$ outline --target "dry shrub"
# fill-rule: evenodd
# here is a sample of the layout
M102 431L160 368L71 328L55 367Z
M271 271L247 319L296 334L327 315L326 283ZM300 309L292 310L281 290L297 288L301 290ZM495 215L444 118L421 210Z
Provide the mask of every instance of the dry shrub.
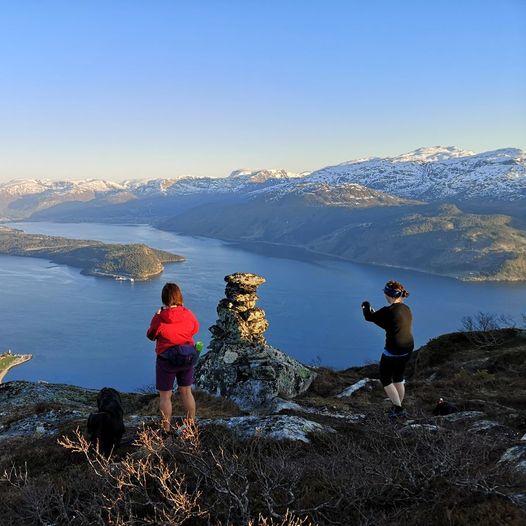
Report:
M100 507L100 522L120 526L136 524L180 525L204 514L199 505L199 491L187 486L185 474L173 459L159 432L144 427L139 433L136 444L140 449L133 454L129 454L119 462L115 462L100 453L97 449L93 449L78 430L73 437L62 437L59 442L62 446L71 451L85 456L93 473L100 479L101 488ZM197 428L188 424L184 440L188 442L188 449L195 447L198 442ZM191 429L195 429L195 436L191 436Z
M469 341L477 348L486 348L500 345L506 341L509 337L509 332L501 329L514 329L516 324L512 317L505 315L479 311L475 316L466 316L462 318L462 327L467 336Z
M524 481L513 476L497 463L504 446L482 436L449 430L406 429L389 421L382 413L372 413L363 425L351 426L342 433L314 435L310 444L283 441L279 442L259 438L241 441L230 431L211 426L201 430L193 423L187 422L167 438L154 429L142 428L138 431L135 449L124 456L106 458L90 447L78 431L59 440L65 449L86 459L84 466L78 466L77 481L72 476L61 482L43 477L33 480L26 469L13 469L3 475L4 485L10 492L8 502L0 505L0 512L5 524L43 524L182 525L304 526L313 525L415 525L469 524L470 517L479 525L520 524L526 517L508 496L520 492Z
M310 526L313 524L306 518L301 519L295 516L288 510L283 518L276 520L266 517L262 515L259 516L257 522L251 521L248 524L248 526Z
M194 422L185 421L183 425L175 428L173 434L167 438L158 431L145 427L139 431L136 443L137 450L116 463L93 450L78 431L71 437L64 437L59 441L66 449L84 455L92 471L101 480L102 500L99 507L101 523L120 525L150 524L171 526L193 524L249 524L265 526L298 526L310 524L306 519L300 519L285 508L283 514L275 513L272 507L270 516L252 511L251 493L253 473L246 461L257 448L258 441L254 441L242 458L240 452L245 449L245 445L231 440L210 440L206 447L202 442L199 429ZM277 473L273 466L273 492L284 491L290 477L285 473ZM262 459L256 454L254 458L257 464ZM270 492L269 480L263 482ZM218 437L214 432L210 438ZM282 482L276 482L281 475Z
M516 484L494 463L498 456L497 445L466 433L456 433L443 430L435 433L417 429L403 433L396 427L387 424L381 416L369 418L361 440L349 436L334 440L324 436L316 449L321 452L310 459L310 502L303 502L304 507L309 503L312 509L319 505L312 515L321 524L346 524L344 517L350 518L348 524L375 524L440 525L450 523L446 517L450 509L477 495L483 500L491 497L503 501L503 507L524 519L524 515L508 500L507 491ZM484 524L499 524L499 517L493 514ZM317 495L315 503L312 495Z
M1 491L1 526L42 525L68 525L72 524L87 525L104 525L99 512L100 498L98 481L89 471L72 474L66 474L59 479L46 475L35 477L29 476L27 465L22 468L12 468L5 471L0 479L3 483Z

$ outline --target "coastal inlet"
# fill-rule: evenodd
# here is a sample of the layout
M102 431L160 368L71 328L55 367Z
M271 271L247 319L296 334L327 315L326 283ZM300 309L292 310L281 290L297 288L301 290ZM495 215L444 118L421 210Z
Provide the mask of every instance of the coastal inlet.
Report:
M119 280L144 281L160 275L164 269L164 264L184 261L185 257L165 251L154 249L142 244L110 244L92 240L78 240L61 237L36 234L27 234L20 230L7 227L0 225L0 254L19 256L44 258L58 264L64 264L80 268L84 274L111 278Z

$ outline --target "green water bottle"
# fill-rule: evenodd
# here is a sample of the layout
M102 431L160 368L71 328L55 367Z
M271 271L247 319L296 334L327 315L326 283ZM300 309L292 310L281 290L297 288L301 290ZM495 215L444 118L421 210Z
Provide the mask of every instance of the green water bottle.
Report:
M195 347L196 350L199 354L204 348L204 343L200 340L196 342Z

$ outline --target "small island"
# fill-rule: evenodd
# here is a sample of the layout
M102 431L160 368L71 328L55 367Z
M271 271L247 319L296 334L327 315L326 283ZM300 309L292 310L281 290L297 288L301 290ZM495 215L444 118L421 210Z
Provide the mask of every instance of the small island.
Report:
M9 350L1 354L0 355L0 384L1 384L8 371L16 366L26 362L32 359L32 355L29 354L25 355L14 354Z
M0 254L17 256L45 258L57 264L64 264L80 268L84 274L115 279L121 281L144 281L160 275L164 269L164 264L184 261L185 257L164 251L151 248L143 244L109 244L93 240L76 240L62 237L37 234L27 234L20 230L0 225Z

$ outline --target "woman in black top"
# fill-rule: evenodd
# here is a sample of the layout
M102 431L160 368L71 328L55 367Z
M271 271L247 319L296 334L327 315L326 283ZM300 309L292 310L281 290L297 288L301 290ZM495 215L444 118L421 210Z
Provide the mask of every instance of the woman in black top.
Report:
M375 311L367 300L362 303L362 309L365 319L374 323L386 331L386 338L384 350L380 362L380 379L385 391L393 405L389 413L392 417L405 414L402 404L405 395L404 378L404 370L414 348L414 342L412 332L412 314L410 309L403 303L403 299L410 295L398 281L388 281L384 288L384 294L389 305Z

